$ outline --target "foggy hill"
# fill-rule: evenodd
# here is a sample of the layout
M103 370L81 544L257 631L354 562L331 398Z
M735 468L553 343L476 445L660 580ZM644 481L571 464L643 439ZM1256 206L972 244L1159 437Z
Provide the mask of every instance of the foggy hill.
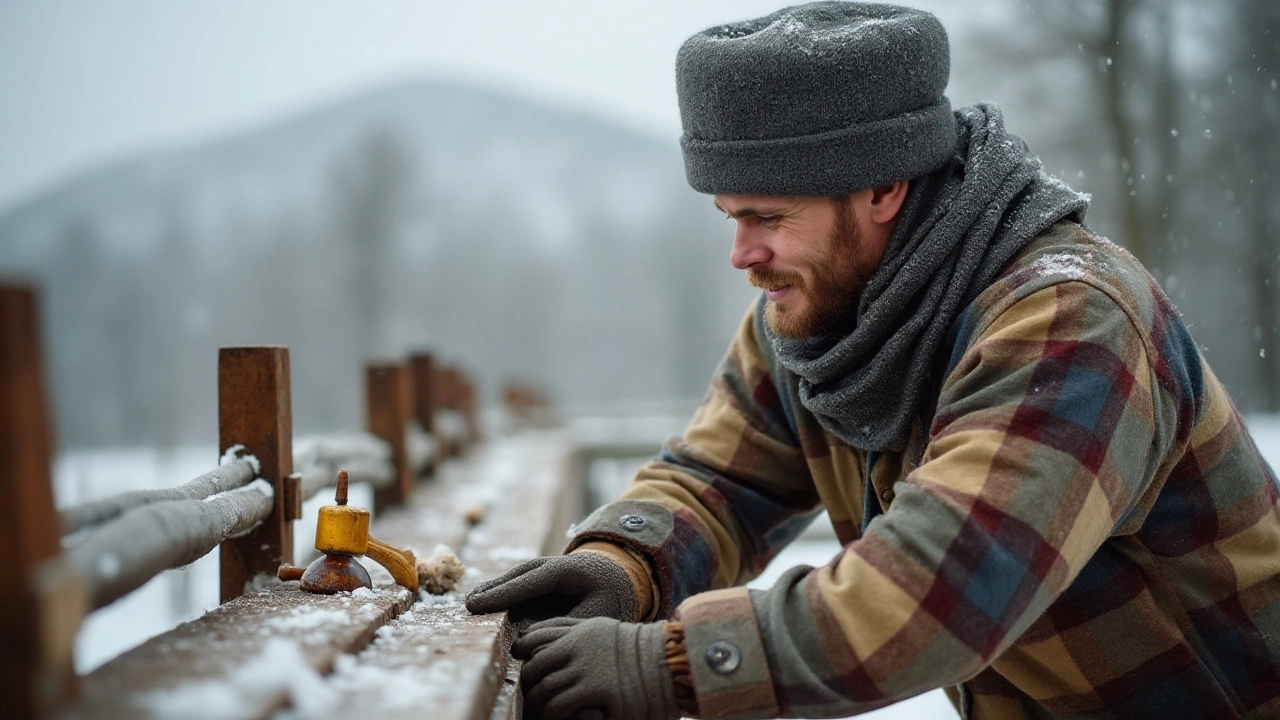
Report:
M0 272L31 274L42 282L57 420L64 446L202 440L212 437L215 414L214 369L217 346L275 342L292 348L295 418L303 431L356 427L362 422L361 362L427 347L472 369L490 391L507 376L535 380L563 403L699 395L751 294L726 261L731 234L705 198L686 187L676 140L656 141L599 119L475 87L421 82L349 98L252 132L129 159L87 173L0 216Z

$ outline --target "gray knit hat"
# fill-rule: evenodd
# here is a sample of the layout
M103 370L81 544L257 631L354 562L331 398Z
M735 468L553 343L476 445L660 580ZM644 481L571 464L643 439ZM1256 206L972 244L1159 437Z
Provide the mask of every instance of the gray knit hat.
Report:
M684 134L681 139L687 178L693 189L710 194L837 195L917 177L942 167L955 151L956 137L950 103L943 93L949 78L949 47L946 32L936 17L923 11L891 5L828 1L787 8L762 18L713 27L689 38L677 53L677 87Z

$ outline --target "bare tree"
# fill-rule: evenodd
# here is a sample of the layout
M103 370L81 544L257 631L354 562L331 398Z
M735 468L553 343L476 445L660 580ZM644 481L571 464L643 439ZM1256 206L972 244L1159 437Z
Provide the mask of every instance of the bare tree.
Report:
M1232 98L1236 107L1232 115L1236 123L1234 147L1240 163L1235 193L1239 198L1247 240L1243 257L1247 264L1254 321L1253 338L1259 346L1255 363L1263 408L1271 412L1280 411L1280 310L1277 299L1280 270L1280 226L1275 199L1280 196L1280 174L1276 170L1280 155L1277 151L1276 134L1280 126L1280 92L1277 88L1277 79L1280 75L1280 5L1273 0L1244 0L1236 5L1236 31L1241 39L1231 73L1232 85L1240 84Z

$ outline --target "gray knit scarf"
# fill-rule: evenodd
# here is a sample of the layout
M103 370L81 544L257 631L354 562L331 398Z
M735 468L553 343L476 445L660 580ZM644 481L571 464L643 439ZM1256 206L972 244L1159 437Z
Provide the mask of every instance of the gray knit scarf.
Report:
M766 327L766 334L783 366L799 377L800 401L827 430L857 449L900 451L905 448L914 418L926 419L934 410L937 361L953 319L991 282L1023 246L1063 217L1082 223L1089 199L1042 172L1040 161L1017 135L1006 133L999 108L989 103L957 109L957 152L955 158L939 170L913 181L881 264L862 293L851 330L800 339L780 338Z

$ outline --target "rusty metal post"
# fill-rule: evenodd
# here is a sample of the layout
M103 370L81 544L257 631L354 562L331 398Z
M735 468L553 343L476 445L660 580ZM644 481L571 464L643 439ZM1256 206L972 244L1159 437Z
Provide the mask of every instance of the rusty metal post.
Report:
M415 353L410 356L409 363L413 388L413 415L425 432L435 435L435 416L437 399L435 385L434 357L429 353ZM433 456L421 473L423 477L429 477L434 474L438 460Z
M0 543L9 558L8 580L0 586L0 690L13 717L36 717L75 695L76 683L72 652L76 633L85 612L83 590L76 576L60 558L60 536L51 487L52 456L54 449L52 422L45 393L37 295L33 287L0 284L0 497Z
M366 367L367 428L370 433L387 441L392 449L392 460L395 468L396 478L392 483L375 491L375 513L390 505L401 504L408 498L414 483L414 472L409 462L407 442L407 428L413 413L413 385L409 368L403 364L371 364Z
M222 455L232 446L243 445L246 452L255 456L260 464L259 476L273 486L275 507L263 524L247 535L225 541L220 545L221 567L221 601L226 602L245 593L247 587L260 574L274 577L279 565L293 562L293 528L288 506L298 490L293 471L290 369L288 348L279 346L220 348L218 367L219 403L219 451Z

